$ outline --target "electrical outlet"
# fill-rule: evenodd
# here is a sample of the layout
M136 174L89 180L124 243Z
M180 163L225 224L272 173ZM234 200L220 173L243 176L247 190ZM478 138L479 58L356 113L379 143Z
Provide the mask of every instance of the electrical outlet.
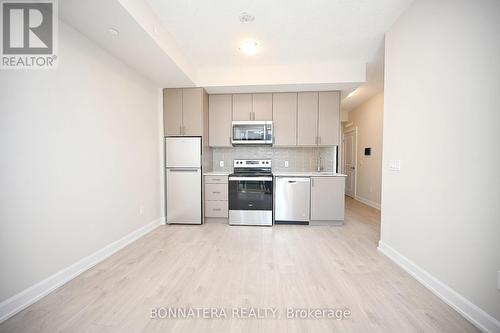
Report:
M224 161L222 160L220 161L219 162L219 167L222 168L224 167Z
M284 167L287 168L289 167L289 162L290 161L286 160L284 162Z

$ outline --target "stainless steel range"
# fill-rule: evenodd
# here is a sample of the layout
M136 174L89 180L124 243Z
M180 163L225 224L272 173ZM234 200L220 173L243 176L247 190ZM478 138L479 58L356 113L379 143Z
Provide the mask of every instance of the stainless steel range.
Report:
M234 160L233 165L234 169L234 173L229 176L229 225L247 225L272 226L273 214L273 184L272 165L271 160Z

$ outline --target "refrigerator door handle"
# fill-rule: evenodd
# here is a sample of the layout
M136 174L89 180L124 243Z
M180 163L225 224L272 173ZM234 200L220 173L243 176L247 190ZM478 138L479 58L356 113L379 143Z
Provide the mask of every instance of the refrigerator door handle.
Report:
M166 168L169 170L175 172L196 172L200 169L198 168Z

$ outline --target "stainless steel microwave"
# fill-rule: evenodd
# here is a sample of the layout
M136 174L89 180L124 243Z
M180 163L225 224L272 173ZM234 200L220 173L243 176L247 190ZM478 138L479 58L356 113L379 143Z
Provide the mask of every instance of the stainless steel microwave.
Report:
M232 121L232 134L231 139L232 145L272 145L273 141L273 130L272 121Z

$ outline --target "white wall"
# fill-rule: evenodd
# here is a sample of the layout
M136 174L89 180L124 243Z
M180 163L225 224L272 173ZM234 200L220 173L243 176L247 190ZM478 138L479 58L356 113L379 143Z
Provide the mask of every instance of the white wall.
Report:
M471 1L467 0L414 1L386 35L385 91L381 241L389 246L452 289L500 321L500 290L496 289L497 273L500 269L500 33L500 1L494 0ZM388 169L389 160L401 159L401 172L395 172Z
M59 66L58 70L0 71L0 302L10 297L115 241L161 217L160 173L160 91L79 33L61 22L59 34ZM144 208L143 216L138 216L141 204Z
M376 207L380 207L381 198L382 160L383 117L384 103L384 93L380 92L366 101L354 110L349 111L349 123L353 124L347 130L357 127L357 163L356 198ZM371 147L373 153L369 156L364 156L364 148Z

